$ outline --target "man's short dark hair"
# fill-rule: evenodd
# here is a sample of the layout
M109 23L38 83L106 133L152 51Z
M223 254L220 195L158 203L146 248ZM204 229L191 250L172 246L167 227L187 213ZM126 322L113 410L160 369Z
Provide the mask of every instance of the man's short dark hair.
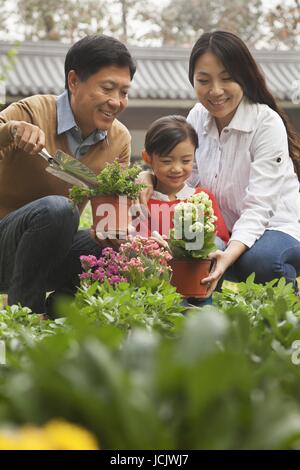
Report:
M68 89L68 75L70 70L74 70L81 81L85 81L92 75L102 68L110 66L127 67L129 68L131 80L132 79L136 70L136 65L130 53L125 45L118 40L109 36L103 35L89 35L75 43L69 50L65 59L65 88Z

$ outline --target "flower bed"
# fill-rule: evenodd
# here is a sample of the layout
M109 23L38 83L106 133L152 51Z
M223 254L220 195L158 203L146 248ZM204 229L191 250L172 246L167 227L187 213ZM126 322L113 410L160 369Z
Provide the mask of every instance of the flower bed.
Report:
M237 286L235 292L227 288L221 293L214 294L215 306L191 309L185 317L175 310L180 307L180 297L165 279L155 288L135 285L124 282L110 283L108 279L103 282L85 279L73 303L61 306L66 318L59 328L51 329L51 324L46 322L40 339L31 337L22 332L22 354L11 356L0 377L0 414L2 422L14 426L29 423L40 427L57 417L76 423L93 434L103 449L298 449L300 445L300 404L299 391L300 369L300 301L293 293L293 288L282 280L277 284L273 281L264 286L254 284L253 276ZM14 307L6 316L7 308L0 313L1 331L11 332L26 321L19 307ZM33 316L32 323L38 322L38 318Z

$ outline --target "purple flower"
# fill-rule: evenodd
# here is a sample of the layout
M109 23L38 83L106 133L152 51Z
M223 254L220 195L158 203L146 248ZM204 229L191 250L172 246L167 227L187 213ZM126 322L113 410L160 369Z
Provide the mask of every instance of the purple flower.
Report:
M83 255L81 256L80 257L81 264L83 268L83 269L87 270L97 265L98 260L97 260L96 256L92 255L85 256Z

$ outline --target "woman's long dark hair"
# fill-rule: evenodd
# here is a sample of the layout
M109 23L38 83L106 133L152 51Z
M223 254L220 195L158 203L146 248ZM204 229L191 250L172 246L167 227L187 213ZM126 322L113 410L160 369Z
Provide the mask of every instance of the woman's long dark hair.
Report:
M236 81L241 87L246 97L254 103L266 104L272 109L279 114L286 128L288 139L289 153L294 165L295 170L300 180L300 141L296 132L290 122L286 114L277 104L274 97L268 89L264 78L258 66L246 45L239 37L232 33L223 31L216 31L209 33L204 33L195 44L190 55L189 68L189 80L193 86L195 65L198 58L204 53L209 51L216 55L223 64L225 68L235 82Z

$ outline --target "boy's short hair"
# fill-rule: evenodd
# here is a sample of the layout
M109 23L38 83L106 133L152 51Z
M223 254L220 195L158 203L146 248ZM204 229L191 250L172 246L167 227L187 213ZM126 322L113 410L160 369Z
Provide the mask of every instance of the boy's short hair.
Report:
M130 53L125 45L118 40L109 36L103 35L88 35L74 44L67 53L65 60L65 87L68 91L68 75L70 70L74 70L81 81L85 81L92 75L98 72L101 68L110 66L127 67L129 68L131 80L136 72L136 65Z
M194 145L196 149L198 146L198 136L195 130L187 121L183 116L177 115L170 115L158 119L152 123L146 134L145 141L145 150L150 155L156 154L160 156L165 155L172 151L173 148L184 140L189 139Z

